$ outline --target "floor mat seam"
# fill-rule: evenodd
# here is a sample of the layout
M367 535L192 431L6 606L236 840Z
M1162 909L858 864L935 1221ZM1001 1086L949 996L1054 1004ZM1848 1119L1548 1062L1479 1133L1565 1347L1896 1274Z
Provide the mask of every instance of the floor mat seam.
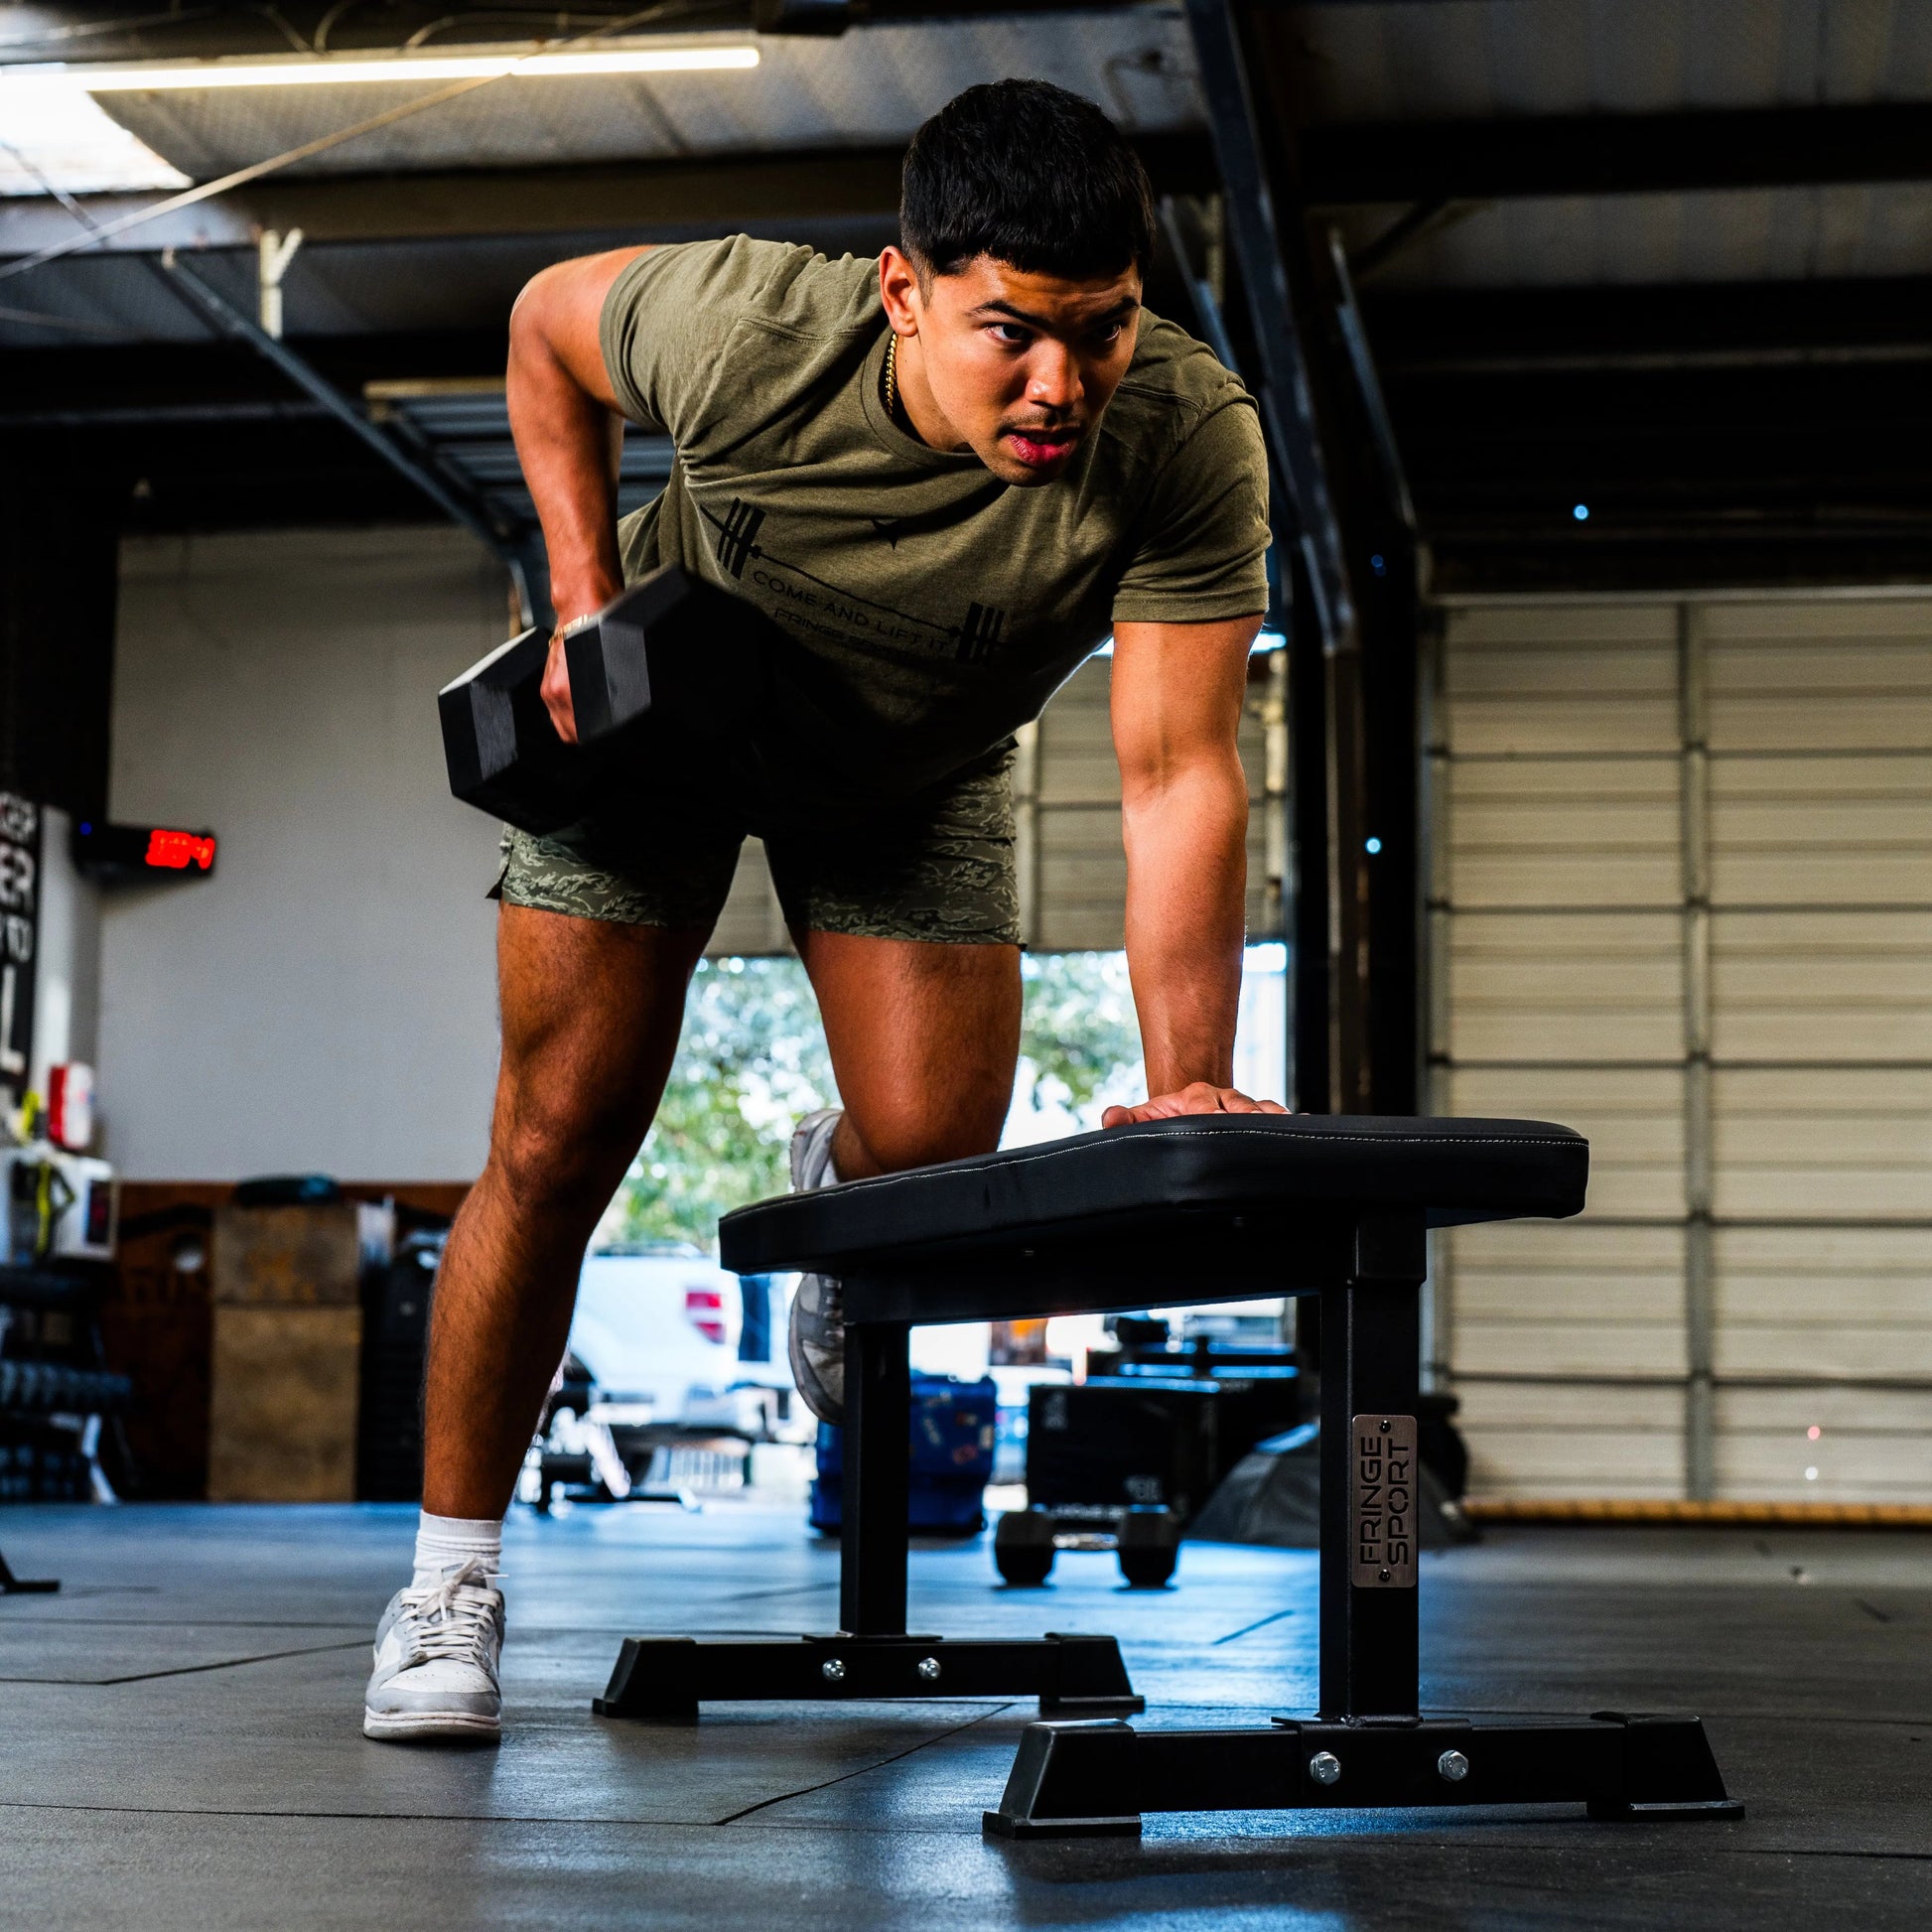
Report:
M723 1828L775 1805L822 1790L902 1761L931 1745L957 1735L991 1720L1012 1707L1016 1700L1007 1700L951 1728L936 1733L874 1763L798 1789L762 1800L715 1821L716 1827Z

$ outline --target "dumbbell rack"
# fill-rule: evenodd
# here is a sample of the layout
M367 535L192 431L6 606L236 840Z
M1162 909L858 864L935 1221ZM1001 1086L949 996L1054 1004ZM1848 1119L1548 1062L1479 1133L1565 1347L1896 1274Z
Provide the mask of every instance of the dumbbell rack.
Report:
M841 1550L841 1629L833 1634L749 1639L625 1638L606 1693L592 1703L598 1716L667 1723L695 1723L704 1703L740 1701L840 1701L1034 1696L1043 1714L1093 1718L1142 1712L1113 1636L1054 1632L1023 1640L952 1639L906 1632L910 1403L909 1322L894 1316L904 1300L886 1283L851 1275L845 1280L847 1448Z

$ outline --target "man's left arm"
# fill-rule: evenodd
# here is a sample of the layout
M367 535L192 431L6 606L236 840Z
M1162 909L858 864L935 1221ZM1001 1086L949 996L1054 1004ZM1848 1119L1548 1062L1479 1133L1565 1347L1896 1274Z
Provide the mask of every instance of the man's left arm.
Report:
M1120 622L1115 631L1110 717L1122 781L1124 838L1127 860L1126 941L1130 973L1142 1034L1150 1099L1139 1106L1110 1108L1103 1126L1199 1112L1286 1112L1278 1102L1249 1098L1232 1087L1232 1062L1243 954L1249 797L1236 737L1246 690L1247 661L1261 619L1247 617L1208 622Z

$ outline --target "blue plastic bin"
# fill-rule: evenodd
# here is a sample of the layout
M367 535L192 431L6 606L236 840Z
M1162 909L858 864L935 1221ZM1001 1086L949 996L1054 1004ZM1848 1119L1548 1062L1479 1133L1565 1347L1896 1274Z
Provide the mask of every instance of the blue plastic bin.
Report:
M972 1536L984 1528L983 1491L993 1472L998 1401L996 1385L990 1376L975 1382L916 1372L911 1377L908 1524L912 1534ZM842 1526L842 1430L821 1424L817 1441L817 1474L810 1491L810 1525L820 1533L837 1534Z

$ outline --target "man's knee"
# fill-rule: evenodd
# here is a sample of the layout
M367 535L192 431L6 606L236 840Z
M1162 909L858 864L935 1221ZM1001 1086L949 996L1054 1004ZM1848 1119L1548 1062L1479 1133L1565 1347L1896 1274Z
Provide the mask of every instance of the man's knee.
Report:
M569 1206L589 1204L599 1212L632 1160L647 1124L629 1107L597 1104L592 1098L553 1083L540 1087L506 1080L499 1094L489 1158L518 1200L533 1205Z
M861 1116L848 1109L847 1123L856 1147L835 1147L835 1158L841 1177L858 1177L861 1173L894 1173L987 1153L997 1147L1008 1104L1008 1095L989 1095L963 1103L955 1098L941 1104L912 1102L869 1109Z

